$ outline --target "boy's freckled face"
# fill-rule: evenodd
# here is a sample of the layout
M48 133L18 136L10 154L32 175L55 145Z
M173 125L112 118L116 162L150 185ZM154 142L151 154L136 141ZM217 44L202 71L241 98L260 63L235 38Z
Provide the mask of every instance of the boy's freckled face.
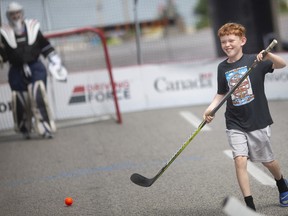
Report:
M229 34L231 35L225 35L220 37L220 40L222 49L228 57L228 58L233 60L233 59L237 60L239 59L237 58L242 56L242 47L246 42L246 38L244 37L242 37L242 38L233 34ZM241 56L239 56L240 54Z

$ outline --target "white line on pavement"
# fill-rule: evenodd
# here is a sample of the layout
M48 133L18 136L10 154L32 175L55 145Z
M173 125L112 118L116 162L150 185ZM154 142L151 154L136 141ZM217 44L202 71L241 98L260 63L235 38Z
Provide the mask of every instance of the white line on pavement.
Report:
M186 120L196 128L198 128L198 127L202 121L203 120L201 120L193 114L191 112L185 111L180 111L179 114ZM202 129L202 131L209 131L212 129L209 126L205 125Z
M275 181L275 180L268 175L252 163L253 162L248 161L247 168L248 171L251 176L252 176L258 181L262 184L265 185L269 186L274 187L276 186ZM225 150L224 153L227 156L232 159L233 159L232 152L231 150Z

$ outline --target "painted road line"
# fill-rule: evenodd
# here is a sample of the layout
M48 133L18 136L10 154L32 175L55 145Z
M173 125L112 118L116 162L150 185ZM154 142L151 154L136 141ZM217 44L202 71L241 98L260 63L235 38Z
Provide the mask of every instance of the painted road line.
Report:
M196 128L198 128L198 127L202 121L203 120L197 117L193 114L191 112L185 111L180 111L179 113L182 117ZM208 126L206 125L200 130L205 131L209 131L212 129Z
M265 185L269 186L274 187L276 186L275 181L275 180L260 169L251 162L249 160L247 164L247 169L250 175L252 176L258 181L262 184ZM232 152L231 150L225 150L224 153L227 156L232 159L233 159Z

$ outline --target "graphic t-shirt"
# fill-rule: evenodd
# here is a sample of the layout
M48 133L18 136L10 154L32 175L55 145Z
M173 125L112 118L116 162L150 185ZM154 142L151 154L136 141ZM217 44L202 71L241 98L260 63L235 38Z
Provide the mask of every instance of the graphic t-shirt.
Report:
M263 128L273 123L270 113L264 87L265 75L269 72L273 72L271 61L267 60L259 63L248 76L227 100L226 113L225 111L226 125L227 129L237 129L243 131L251 131ZM228 64L227 59L218 65L218 87L217 94L226 94L241 78L249 69L255 60L257 56L245 54L236 62Z

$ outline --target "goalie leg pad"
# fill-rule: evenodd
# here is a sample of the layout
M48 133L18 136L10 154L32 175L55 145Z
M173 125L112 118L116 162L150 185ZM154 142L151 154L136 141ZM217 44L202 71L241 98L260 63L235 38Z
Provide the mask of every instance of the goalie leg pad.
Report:
M29 98L28 93L27 91L12 91L12 109L14 124L14 129L16 132L20 132L25 134L29 134L31 132L32 126L32 117L31 106Z
M46 136L46 134L51 134L52 132L56 132L56 128L55 124L49 104L45 86L43 82L44 81L39 80L34 83L28 85L28 89L29 95L31 101L31 105L35 121L35 129L38 134L42 136Z

